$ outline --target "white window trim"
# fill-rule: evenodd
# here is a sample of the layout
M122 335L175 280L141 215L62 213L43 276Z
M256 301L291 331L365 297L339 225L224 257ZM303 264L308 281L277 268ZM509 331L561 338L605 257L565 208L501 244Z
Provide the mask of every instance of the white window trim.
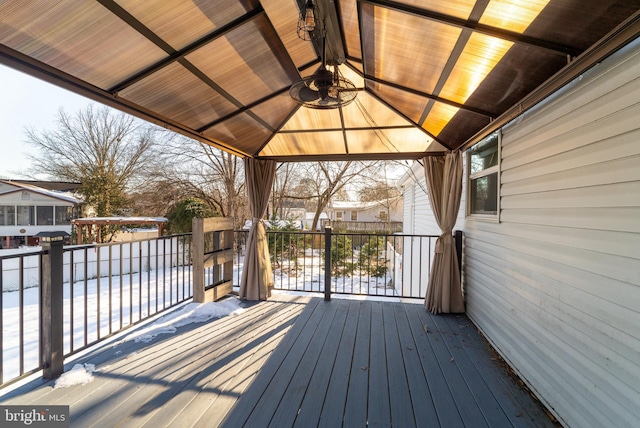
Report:
M467 191L466 198L466 216L472 219L482 221L496 223L500 223L501 205L501 164L502 158L501 154L502 142L502 132L498 129L498 164L494 166L471 175L471 169L470 150L466 150L466 185ZM492 174L497 172L497 191L496 214L487 214L471 213L471 181Z

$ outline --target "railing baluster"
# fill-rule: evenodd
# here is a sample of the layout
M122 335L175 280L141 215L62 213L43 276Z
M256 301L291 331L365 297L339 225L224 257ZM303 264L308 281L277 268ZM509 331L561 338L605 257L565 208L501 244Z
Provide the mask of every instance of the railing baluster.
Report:
M113 276L112 263L112 248L111 244L108 248L108 285L109 289L108 296L108 312L109 310L108 317L109 327L108 331L110 335L112 332L112 302L113 298L112 281Z
M70 314L70 318L69 322L70 326L70 341L69 352L72 353L74 349L74 320L75 316L74 305L75 300L74 297L74 268L73 270L74 262L74 251L69 251L69 295L70 303L69 301Z
M159 310L159 302L158 281L158 244L159 242L156 238L155 243L155 296L155 312L157 313Z
M86 246L84 249L84 341L83 346L87 346L88 342L88 264L89 264L87 259L88 255L88 249Z
M19 373L21 376L24 372L24 271L23 273L24 265L24 259L22 256L19 260L19 298L18 302L19 308ZM41 330L41 324L40 327Z
M332 257L331 253L332 241L332 232L331 227L325 227L324 237L325 243L325 267L324 290L324 301L331 301L331 275Z
M4 275L3 264L3 259L0 259L0 329L4 328L4 286L3 279ZM0 385L4 384L4 373L3 369L4 355L4 351L3 340L0 340Z
M123 302L124 298L123 289L123 280L124 276L123 271L123 245L120 241L119 248L119 292L120 290L119 297L119 329L121 330L123 327Z
M150 240L147 240L147 296L147 315L148 317L151 313L151 290L150 286L151 272L151 249Z
M129 247L129 305L129 325L133 325L133 242L130 242Z

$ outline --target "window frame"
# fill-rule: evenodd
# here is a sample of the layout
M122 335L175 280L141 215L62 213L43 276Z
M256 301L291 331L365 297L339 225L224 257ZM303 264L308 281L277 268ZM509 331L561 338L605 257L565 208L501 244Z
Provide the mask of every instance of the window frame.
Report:
M498 130L470 147L466 152L466 216L474 219L491 222L500 222L501 204L501 165L502 157L501 153L502 141L502 132ZM473 181L491 175L495 173L497 178L496 195L496 214L486 213L472 212L471 195ZM471 150L477 145L485 142L492 137L497 134L497 148L498 160L496 165L487 168L475 173L471 174Z
M50 226L55 225L55 206L51 205L37 205L35 209L35 222L37 226ZM43 219L41 216L47 209L51 209L51 213L50 221L48 216L47 219ZM42 223L41 220L45 220Z

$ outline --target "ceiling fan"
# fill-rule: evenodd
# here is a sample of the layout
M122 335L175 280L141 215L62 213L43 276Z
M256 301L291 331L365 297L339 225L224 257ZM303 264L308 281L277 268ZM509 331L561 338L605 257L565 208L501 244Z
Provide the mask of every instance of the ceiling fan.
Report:
M339 108L348 105L356 98L358 89L352 82L342 76L338 69L338 65L339 61L335 60L328 65L326 59L326 37L325 30L322 28L322 64L313 75L305 77L294 83L290 88L289 93L293 100L305 107L319 109L330 109Z
M356 98L358 90L352 82L342 76L339 71L337 65L333 65L333 71L329 70L324 63L313 75L303 78L292 85L289 91L290 95L295 101L304 106L309 108L324 109L332 109L348 105Z

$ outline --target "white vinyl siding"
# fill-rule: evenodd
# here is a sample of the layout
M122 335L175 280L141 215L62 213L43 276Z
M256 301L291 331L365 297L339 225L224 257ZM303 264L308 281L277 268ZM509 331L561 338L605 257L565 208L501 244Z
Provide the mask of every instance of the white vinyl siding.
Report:
M403 230L405 234L435 235L438 236L442 233L435 219L431 206L427 192L427 188L423 166L416 162L412 168L411 179L405 184L404 195L404 207L405 205ZM466 192L467 184L465 178L463 176L463 186L459 213L453 230L462 230L465 225ZM463 157L463 171L466 166L466 157Z
M467 218L465 233L465 289L468 314L515 370L564 424L574 427L603 426L640 426L640 249L640 54L640 40L608 59L538 107L522 116L503 129L502 140L500 223L489 223Z

